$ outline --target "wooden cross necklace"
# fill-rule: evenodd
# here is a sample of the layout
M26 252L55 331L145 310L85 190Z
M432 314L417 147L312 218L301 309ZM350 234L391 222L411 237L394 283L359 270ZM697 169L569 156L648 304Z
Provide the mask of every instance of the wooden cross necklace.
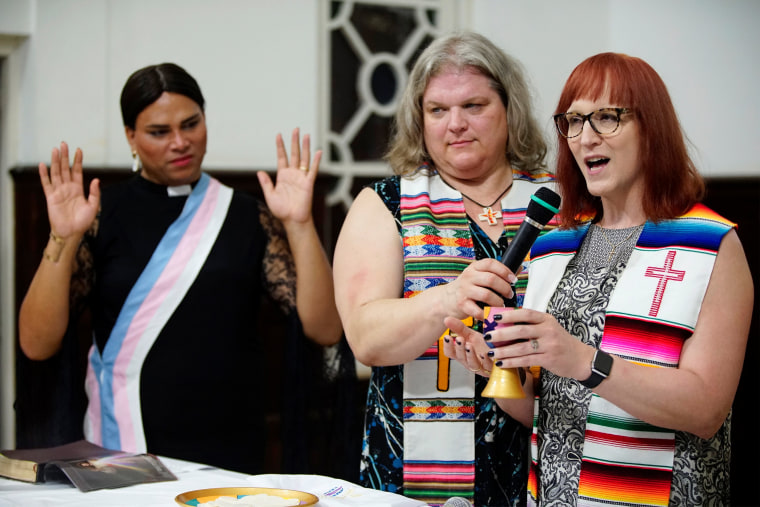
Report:
M488 222L491 225L497 225L498 223L497 218L501 218L502 214L500 210L494 211L492 208L493 205L500 201L503 196L509 191L512 186L513 182L512 181L490 205L485 205L478 202L460 191L461 195L475 204L483 208L483 212L477 216L480 221Z

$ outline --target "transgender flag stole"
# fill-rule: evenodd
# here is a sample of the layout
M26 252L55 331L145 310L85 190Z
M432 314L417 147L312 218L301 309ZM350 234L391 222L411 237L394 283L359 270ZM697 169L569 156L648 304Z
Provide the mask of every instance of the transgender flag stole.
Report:
M449 360L439 349L437 340L433 339L428 350L418 358L404 365L403 448L403 494L433 506L441 505L453 495L473 500L475 479L475 421L476 411L474 374L458 362ZM461 193L446 184L437 174L427 176L423 170L412 177L400 179L400 208L404 261L404 298L410 298L427 289L453 281L475 258L474 245ZM515 173L513 187L501 203L502 218L508 237L516 231L523 219L536 178Z
M140 372L145 358L164 326L181 302L203 266L225 220L233 191L204 173L187 199L179 217L170 225L126 299L102 353L94 343L90 350L85 386L88 400L84 431L86 439L109 449L118 449L130 452L146 452L146 443L142 424L140 396Z
M662 368L678 368L683 343L693 334L722 238L735 225L701 205L697 205L682 217L657 223L647 222L609 301L600 349L626 360L649 367ZM669 505L675 442L674 430L654 426L632 416L594 393L588 411L578 496L578 506L641 505ZM569 246L576 250L588 229L587 225L581 231L562 231L553 242L551 233L535 244L531 285L544 275L540 259L546 259L554 272L543 281L554 283L563 274L559 261L567 261L571 258ZM532 466L529 500L537 499L538 476ZM540 286L544 307L553 290L557 284ZM532 442L533 465L537 465L538 447L535 421ZM526 305L534 300L526 296Z

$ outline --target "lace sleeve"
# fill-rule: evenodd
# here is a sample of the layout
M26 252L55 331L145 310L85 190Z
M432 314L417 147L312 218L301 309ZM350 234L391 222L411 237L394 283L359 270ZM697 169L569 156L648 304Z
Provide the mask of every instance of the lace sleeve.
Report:
M70 286L70 310L73 315L79 315L83 311L88 297L94 284L95 273L93 256L92 251L92 243L97 233L99 225L99 215L93 223L90 229L83 238L78 248L76 256L76 266L72 275Z
M262 283L267 292L286 315L293 313L296 309L296 300L295 296L296 282L295 266L284 229L282 223L274 217L263 202L259 202L259 213L260 221L267 240L267 244L263 262Z

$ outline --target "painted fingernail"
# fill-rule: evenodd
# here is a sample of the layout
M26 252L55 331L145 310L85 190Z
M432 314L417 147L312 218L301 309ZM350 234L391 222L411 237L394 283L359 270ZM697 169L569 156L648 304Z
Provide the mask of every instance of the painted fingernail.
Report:
M503 315L501 314L495 314L493 318L494 321L501 321L503 317Z
M471 352L471 349L468 347L466 347L466 352L469 353Z
M500 367L502 366L502 361L497 361L496 363L495 361L495 366Z
M490 333L485 335L484 336L484 340L487 342L491 340L492 338L491 334Z
M487 355L489 356L487 357L493 357L495 353L493 350L489 350L491 351L488 351Z
M463 343L461 339L457 338L456 341L457 345L460 345L461 347L462 343Z
M449 343L450 341L450 340L448 336L444 336L444 338L443 338L446 343Z

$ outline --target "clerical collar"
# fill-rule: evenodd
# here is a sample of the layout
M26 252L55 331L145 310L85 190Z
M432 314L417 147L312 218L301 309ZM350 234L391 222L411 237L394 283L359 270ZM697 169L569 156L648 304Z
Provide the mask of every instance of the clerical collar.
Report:
M189 184L183 184L185 185L171 186L167 186L166 188L168 196L172 197L179 196L186 196L190 194L194 188Z
M159 195L165 195L169 197L184 197L190 195L196 184L200 181L200 177L195 181L189 184L169 186L164 184L154 182L146 178L141 174L137 174L136 178L140 185L152 193Z

